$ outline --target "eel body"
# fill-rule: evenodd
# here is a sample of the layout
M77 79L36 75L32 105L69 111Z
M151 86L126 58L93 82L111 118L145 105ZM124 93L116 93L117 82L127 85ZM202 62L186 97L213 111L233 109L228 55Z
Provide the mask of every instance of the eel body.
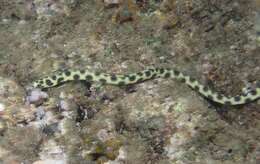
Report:
M231 97L229 96L225 96L216 92L212 90L208 87L203 85L193 78L178 71L174 69L162 68L150 68L137 73L133 73L124 75L119 75L94 72L87 70L68 70L51 75L53 76L48 76L33 82L33 86L39 88L48 88L56 86L65 82L71 81L75 81L84 80L90 82L98 82L102 84L105 84L121 86L133 84L156 78L171 78L176 79L186 84L206 98L218 103L228 105L234 105L245 104L253 101L260 98L260 84L258 81L256 88L248 93L235 96Z

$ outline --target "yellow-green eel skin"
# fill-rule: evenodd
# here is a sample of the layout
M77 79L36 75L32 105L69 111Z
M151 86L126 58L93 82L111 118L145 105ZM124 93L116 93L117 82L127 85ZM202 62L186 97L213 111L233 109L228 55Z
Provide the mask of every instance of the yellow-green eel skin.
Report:
M156 78L171 78L176 79L186 84L193 89L208 99L221 104L228 105L236 105L245 104L251 102L260 98L260 82L257 82L255 89L246 94L237 95L232 97L223 95L215 92L209 88L203 85L196 80L191 77L184 74L174 69L162 68L150 68L137 73L133 73L124 75L120 75L110 74L95 72L87 70L67 70L51 75L53 76L48 76L33 82L33 87L40 88L48 88L56 86L69 81L79 81L81 80L91 82L97 82L102 84L106 84L120 86L128 85L142 82L148 80Z

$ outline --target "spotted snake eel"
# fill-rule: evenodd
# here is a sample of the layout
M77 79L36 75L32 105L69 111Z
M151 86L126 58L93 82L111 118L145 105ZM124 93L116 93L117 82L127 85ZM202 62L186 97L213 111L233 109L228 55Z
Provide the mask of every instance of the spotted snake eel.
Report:
M98 82L102 84L106 84L120 86L128 85L142 82L148 80L156 78L171 78L176 79L186 84L193 89L198 92L203 96L211 101L226 105L234 105L245 104L251 102L260 98L260 82L257 83L256 88L245 94L238 95L233 97L225 96L221 94L215 92L208 87L203 85L193 78L182 73L174 69L164 68L150 68L137 73L133 73L124 75L119 75L94 72L87 70L66 70L62 72L59 72L51 76L48 76L33 82L33 87L40 88L48 88L53 87L68 81L75 81L84 80L90 82Z

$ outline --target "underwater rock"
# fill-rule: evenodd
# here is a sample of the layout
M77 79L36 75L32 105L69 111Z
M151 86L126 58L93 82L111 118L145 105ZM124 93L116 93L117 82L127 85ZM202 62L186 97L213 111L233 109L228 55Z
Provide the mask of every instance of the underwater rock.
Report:
M41 90L36 88L36 89L31 90L31 91L27 97L26 96L26 101L31 104L41 104L44 100L48 98L48 94L45 92L41 91Z
M104 0L104 4L106 8L108 8L117 7L120 3L120 1L118 0Z
M0 113L4 111L5 109L5 105L2 103L0 103Z
M43 144L42 147L41 152L39 154L41 160L36 161L32 164L66 164L66 155L61 146L60 146L53 140L49 140Z
M23 89L13 80L8 78L5 78L0 76L0 98L5 99L3 98L8 98L12 97L13 98L18 97L23 95L24 93Z
M48 159L44 160L35 161L33 164L66 164L66 162L62 160L61 160Z

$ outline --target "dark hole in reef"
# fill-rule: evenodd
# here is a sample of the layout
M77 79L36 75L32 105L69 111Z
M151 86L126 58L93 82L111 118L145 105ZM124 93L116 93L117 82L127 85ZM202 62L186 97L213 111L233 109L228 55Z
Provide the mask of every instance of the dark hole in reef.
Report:
M82 122L84 119L86 114L84 110L85 109L83 109L80 107L78 107L77 110L77 116L75 121L78 122Z

